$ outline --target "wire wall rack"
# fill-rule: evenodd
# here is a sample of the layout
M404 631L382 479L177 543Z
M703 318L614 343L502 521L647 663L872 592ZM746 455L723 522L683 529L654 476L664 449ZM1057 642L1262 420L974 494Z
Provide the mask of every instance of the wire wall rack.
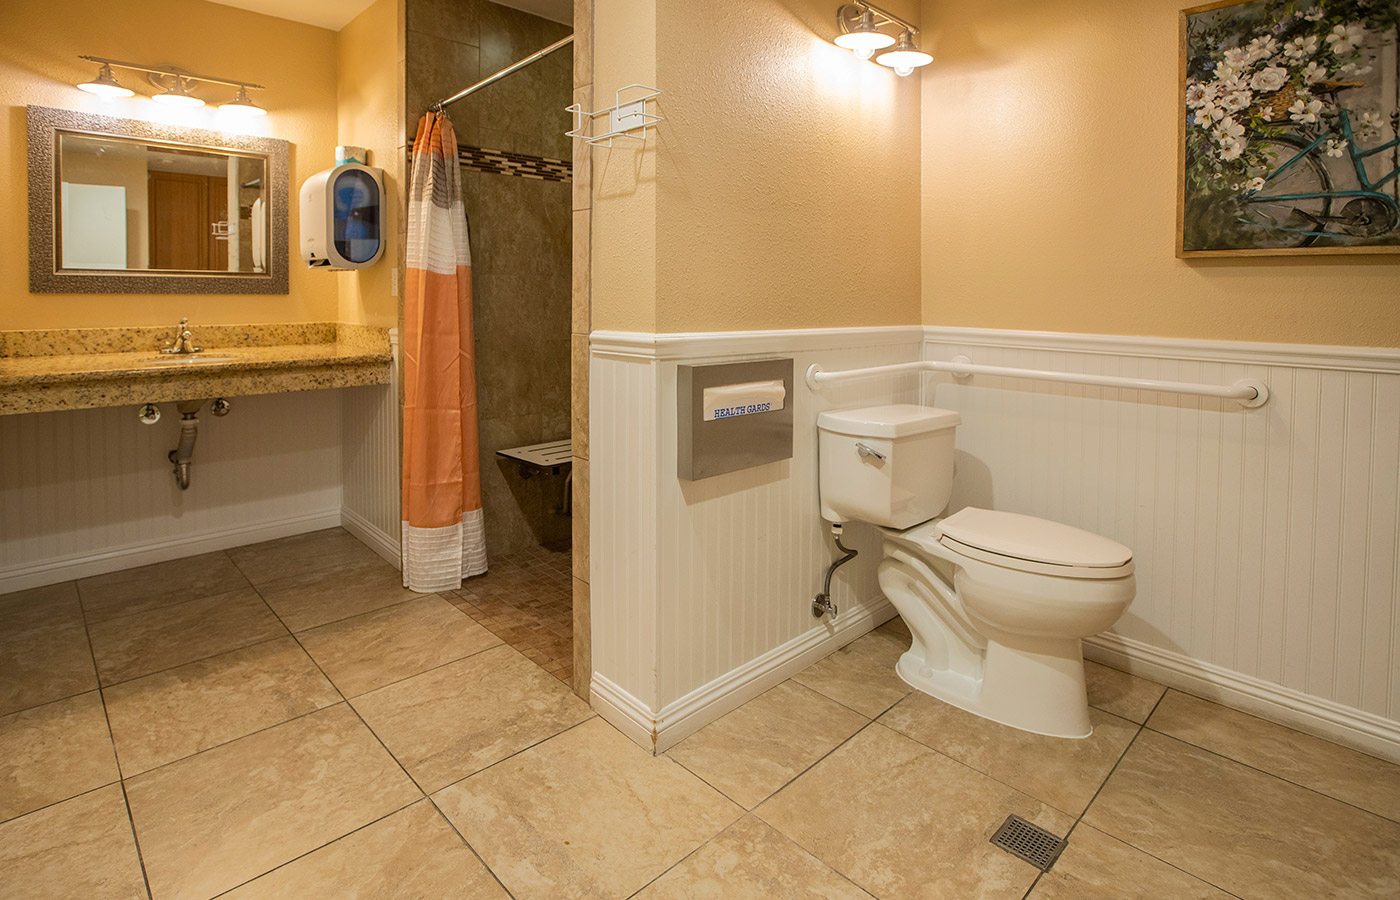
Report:
M584 110L581 104L575 103L565 109L574 115L574 128L566 132L566 136L582 139L590 145L612 148L616 139L647 140L648 132L665 118L648 110L648 104L654 101L662 94L661 90L641 84L631 84L616 91L614 105L594 111ZM606 132L592 133L595 121L606 116Z

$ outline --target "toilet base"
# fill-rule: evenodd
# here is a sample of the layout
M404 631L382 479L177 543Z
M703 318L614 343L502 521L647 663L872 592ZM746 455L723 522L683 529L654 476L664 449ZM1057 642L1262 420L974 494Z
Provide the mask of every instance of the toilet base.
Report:
M979 678L948 668L934 668L916 654L920 642L902 655L895 669L902 679L913 688L973 714L1028 732L1054 737L1080 739L1090 737L1093 729L1089 718L1080 639L1018 639L1014 648L990 638L987 642Z

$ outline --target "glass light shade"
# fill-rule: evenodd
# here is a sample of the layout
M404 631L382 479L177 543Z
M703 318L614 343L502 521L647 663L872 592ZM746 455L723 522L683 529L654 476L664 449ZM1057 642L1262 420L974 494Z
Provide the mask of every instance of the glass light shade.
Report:
M875 57L877 63L893 68L902 76L911 74L913 69L930 64L933 60L931 55L919 49L914 42L910 33L906 31L900 37L893 48Z
M134 91L120 85L116 80L109 65L103 64L98 74L94 79L77 85L78 88L86 92L105 98L129 97L134 95Z
M175 86L168 91L151 97L154 101L173 106L192 108L204 105L205 101L188 93L185 87L185 81L177 76Z
M838 35L833 42L838 46L854 51L863 58L868 58L873 51L888 47L895 43L895 38L877 29L874 23L872 13L867 9L861 16L858 24L853 27L846 25L844 18L841 22L842 27L851 29Z
M240 116L256 117L266 115L267 111L253 103L248 96L246 88L241 86L234 100L220 105L220 111Z

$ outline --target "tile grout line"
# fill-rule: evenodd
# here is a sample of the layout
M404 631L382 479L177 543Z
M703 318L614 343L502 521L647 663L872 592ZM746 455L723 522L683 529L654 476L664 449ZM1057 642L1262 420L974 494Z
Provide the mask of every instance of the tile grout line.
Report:
M465 837L450 818L445 814L432 795L428 795L426 799L437 814L459 838L463 844L473 855L510 900L515 900L514 895L479 853Z
M413 601L440 595L436 593L420 593L414 592L412 596L383 605L305 627L294 631L288 627L289 633L296 634L304 633L348 621L357 617L397 607ZM272 605L260 591L259 595L271 609ZM284 621L282 626L287 627ZM255 585L254 590L259 589ZM274 614L278 614L274 608Z
M1095 791L1093 795L1080 812L1063 837L1067 850L1069 841L1074 832L1095 802L1112 776L1117 770L1138 738L1146 728L1146 724L1166 697L1167 690L1164 690L1146 715L1141 723L1137 723L1137 729ZM1047 871L1040 871L1024 895L1028 898ZM1141 852L1146 853L1134 845L1128 844Z
M509 754L469 774L455 780L435 790L428 795L430 799L435 795L502 764L525 752L541 745L600 717L590 709L590 715L584 719L565 728L554 734L536 741ZM609 727L614 727L609 723Z
M135 823L120 754L116 745L105 695L105 689L101 680L101 671L98 665L85 609L82 603L81 592L75 579L74 590L78 597L79 611L97 679L97 690L108 732L109 743L120 786L133 844L148 900L153 900L153 892L138 832Z
M739 803L679 761L669 756L669 751L657 756L664 756L700 781L744 810L740 816L679 860L669 866L639 889L628 896L628 900L633 898L711 843L736 823L749 816L755 819L847 882L864 892L863 888L843 873L813 854L776 826L757 814L757 810L763 806L825 759L877 722L868 718L865 724L823 754L768 795L751 809L746 809ZM810 690L816 689L801 685Z
M1181 737L1144 724L1143 728L1157 735L1171 739L1230 763L1234 764L1323 798L1343 805L1369 816L1373 816L1384 821L1400 824L1400 819L1375 812L1320 790L1298 782L1277 773L1263 769L1219 751L1201 745Z
M1164 691L1139 726L1137 731L1118 759L1100 784L1094 795L1076 819L1064 837L1067 849L1070 838L1099 797L1112 776L1117 770L1143 732L1150 730L1146 724L1164 701L1168 691ZM1104 831L1102 833L1147 856L1195 880L1213 887L1231 897L1239 896L1192 872L1163 859L1120 836ZM1048 873L1040 872L1024 896L1028 900L1041 879Z
M90 624L100 627L108 624L151 614L165 612L194 603L214 599L256 588L251 583L247 583L245 578L245 585L227 590L220 590L210 593L178 600L145 609L110 617ZM83 611L86 615L86 606Z
M292 635L289 633L260 640L247 644L230 648L213 654L152 671L136 676L107 684L102 684L99 673L99 689L103 690L131 684L148 677L168 673L187 666L210 661L220 657L284 639Z
M0 722L11 716L33 711L52 704L70 700L99 689L101 684L96 686L87 688L65 696L55 698L36 704L7 712L0 716Z
M293 639L301 649L307 658L337 694L342 697L342 701L356 718L419 792L423 799L427 796L423 789L393 753L384 744L382 740L366 722L344 693L324 670L319 662L301 642L297 635L289 631ZM285 623L274 609L273 614L285 629ZM271 610L270 606L263 597L263 602ZM258 597L262 598L261 592Z
M238 884L231 886L208 899L215 900L228 894L317 852L343 839L366 829L406 810L423 801L425 797L420 798L404 806L386 813L353 829L345 834L335 838L281 863Z
M815 693L823 699L831 702L865 719L864 724L821 755L809 765L786 780L750 809L689 767L683 761L672 756L671 752L680 747L689 739L697 735L710 725L704 726L663 753L654 755L664 756L684 769L703 783L745 810L745 814L750 814L770 798L795 781L845 743L854 737L875 721L864 714L849 708L811 688L798 682L793 681L798 687ZM783 681L731 711L735 712L788 682ZM715 724L725 717L723 716L708 724Z

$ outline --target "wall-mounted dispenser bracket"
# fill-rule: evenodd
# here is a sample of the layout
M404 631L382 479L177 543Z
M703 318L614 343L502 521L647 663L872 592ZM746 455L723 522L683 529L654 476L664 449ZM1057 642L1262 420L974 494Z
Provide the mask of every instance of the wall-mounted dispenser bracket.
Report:
M594 111L586 111L577 103L565 108L574 115L575 129L566 132L566 136L583 139L588 145L612 147L616 139L625 138L642 141L646 140L649 130L665 118L648 110L648 103L654 101L661 95L662 91L645 85L633 84L622 88L615 93L615 105ZM607 116L606 132L590 134L594 120Z

